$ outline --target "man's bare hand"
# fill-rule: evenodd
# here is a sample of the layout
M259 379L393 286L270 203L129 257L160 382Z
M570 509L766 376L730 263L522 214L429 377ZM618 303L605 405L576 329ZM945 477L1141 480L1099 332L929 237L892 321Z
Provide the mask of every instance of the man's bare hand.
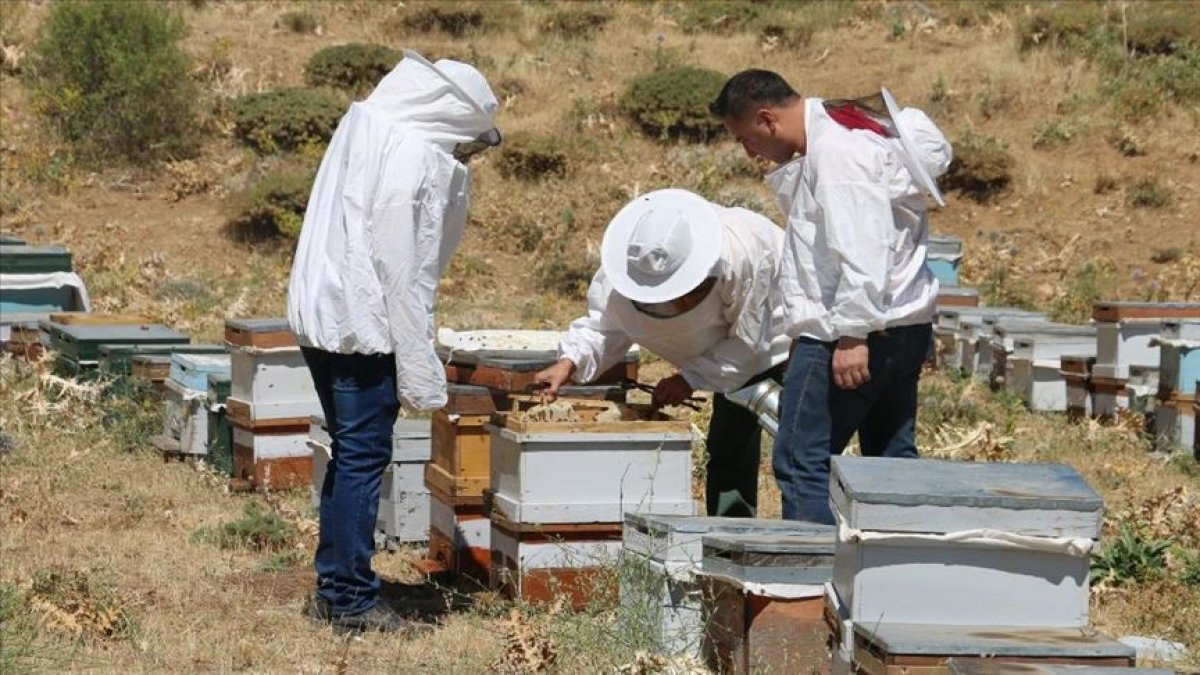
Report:
M563 385L570 381L576 369L576 365L570 360L562 357L557 363L535 374L535 382L544 386L540 391L542 402L552 402L557 398L559 390Z
M691 397L694 391L683 376L678 373L658 382L652 393L652 404L658 407L669 405L678 405Z
M832 363L832 371L835 385L843 389L855 389L870 381L869 364L869 351L867 341L859 338L843 337L838 340L834 353Z

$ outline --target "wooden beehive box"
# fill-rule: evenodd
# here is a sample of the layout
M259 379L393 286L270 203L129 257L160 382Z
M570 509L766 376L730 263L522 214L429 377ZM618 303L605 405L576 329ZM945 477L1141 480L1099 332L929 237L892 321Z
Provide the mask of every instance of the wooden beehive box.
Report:
M150 318L142 315L126 314L107 314L84 312L57 312L48 315L48 321L62 325L147 325L156 323Z
M1051 464L985 463L840 456L832 459L830 498L839 529L833 585L856 623L888 620L908 623L1082 627L1088 624L1088 562L1092 542L1100 536L1102 500L1070 466ZM946 598L946 602L931 602L930 598Z
M431 460L426 469L426 481L429 486L448 496L456 504L468 500L481 505L483 492L488 488L491 438L485 427L491 415L461 415L439 410L434 413L432 420L431 438L432 450Z
M940 288L936 303L938 307L975 307L979 306L980 299L978 290L973 288L953 286L945 286Z
M168 357L168 364L173 354L205 355L217 355L226 353L225 347L221 345L194 344L158 345L130 344L102 344L99 348L99 365L101 373L115 377L123 377L132 375L132 366L134 355L158 355ZM167 375L169 378L169 365Z
M207 454L208 428L207 401L207 389L194 389L186 387L171 379L165 381L166 393L164 400L164 435L178 441L178 451L184 455L202 456Z
M1129 667L1134 665L1135 652L1132 648L1105 636L1070 628L993 625L978 626L909 624L892 622L855 624L854 631L854 660L861 675L910 675L915 672L937 675L949 675L951 658L960 662L985 660L989 663L1051 664L1102 667Z
M1095 362L1095 356L1073 355L1065 355L1060 358L1060 374L1065 383L1066 391L1066 410L1068 417L1071 421L1079 421L1091 417L1091 405L1090 384L1091 370Z
M39 322L39 328L49 336L50 346L63 357L81 365L98 365L100 346L105 344L158 345L186 345L189 341L188 337L165 326L156 324L120 325L62 325L47 321Z
M708 666L721 673L802 672L817 664L821 672L828 672L830 633L824 619L825 584L831 579L835 537L831 526L808 524L807 533L792 536L748 535L717 535L704 537L704 574L710 584L705 599L708 622L704 649Z
M1193 394L1178 394L1164 400L1159 400L1155 409L1154 419L1155 445L1161 451L1174 452L1180 449L1189 449L1193 447L1196 434L1196 420L1195 411L1197 396Z
M309 424L307 418L303 424L267 429L251 429L232 423L233 435L233 480L257 489L289 489L309 485L312 478L312 454L306 443L309 431Z
M515 523L492 511L490 519L490 586L511 599L534 603L549 603L562 596L573 609L581 609L589 604L604 600L601 588L595 584L595 575L602 569L616 564L621 545L621 525L609 523L563 524L548 526Z
M169 355L149 354L134 354L131 359L131 373L132 377L160 391L165 391L163 386L169 375L171 359Z
M691 492L691 447L696 433L691 423L652 413L647 406L577 401L572 403L580 422L527 422L523 413L537 403L533 399L521 402L515 412L493 414L489 428L491 435L491 487L495 492L495 509L506 518L517 523L622 523L626 512L657 513L667 515L694 515L695 507ZM613 421L598 421L614 407L620 418Z
M231 355L231 392L227 405L228 414L235 423L248 428L272 428L307 424L309 417L322 412L312 379L299 348L285 319L261 318L257 319L231 319L226 321L225 340Z
M451 497L431 486L429 525L429 560L421 566L428 572L447 572L457 575L464 575L485 584L490 584L491 553L490 548L491 523L484 514L481 500L471 503L457 502Z

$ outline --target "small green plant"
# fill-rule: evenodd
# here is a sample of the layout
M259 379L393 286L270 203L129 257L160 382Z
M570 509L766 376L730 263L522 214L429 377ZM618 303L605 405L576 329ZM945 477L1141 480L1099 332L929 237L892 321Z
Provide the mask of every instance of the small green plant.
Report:
M761 5L743 0L739 1L735 0L724 1L720 0L701 0L685 3L684 12L678 19L679 26L686 32L706 32L720 34L729 34L749 28L762 16L763 12Z
M1172 200L1172 192L1169 186L1164 184L1157 177L1145 177L1135 182L1127 191L1127 198L1129 205L1138 208L1162 208L1168 206Z
M313 170L294 167L285 167L269 174L253 186L231 197L228 225L229 233L244 241L260 241L279 237L296 238L299 234L315 174Z
M351 43L328 47L315 53L305 65L305 77L308 84L315 87L326 86L358 93L369 91L402 59L403 54L385 45L373 44Z
M414 8L406 13L399 22L399 26L402 30L420 33L441 32L453 37L460 38L485 28L489 17L479 5L459 3L453 6L433 5L420 5L414 4Z
M1180 575L1180 580L1185 584L1189 586L1200 586L1200 551L1178 549L1178 555L1182 568Z
M657 72L634 79L622 98L621 108L646 134L661 139L682 139L704 142L714 139L723 131L722 123L710 114L708 106L716 97L726 80L725 76L717 72L700 68L684 67Z
M288 11L281 15L279 19L279 24L290 32L298 34L314 34L320 26L320 22L316 16L308 12L302 11Z
M144 452L151 448L148 439L161 432L163 421L161 399L144 384L129 377L122 377L110 383L103 396L101 420L106 433L118 450L131 453Z
M1091 317L1095 301L1116 295L1117 268L1112 262L1105 259L1088 259L1068 271L1053 301L1050 313L1053 320L1068 323L1086 323Z
M542 23L542 31L566 40L591 38L604 29L613 16L609 13L601 10L600 5L590 5L583 8L575 8L558 10L545 19Z
M1017 28L1018 43L1022 50L1045 46L1060 47L1081 47L1085 42L1085 38L1104 22L1106 17L1098 3L1070 2L1042 8L1027 15Z
M941 180L942 187L949 190L958 190L965 195L981 203L990 201L1007 192L1012 181L1012 169L1014 162L1005 141L969 130L954 142L954 158L947 173Z
M1166 552L1171 546L1170 540L1154 540L1148 539L1126 525L1121 525L1118 537L1111 541L1097 554L1093 556L1091 567L1094 582L1110 584L1114 586L1145 581L1163 572Z
M63 137L91 160L114 154L138 162L189 154L195 150L196 93L189 74L190 64L179 43L188 31L185 21L165 4L138 2L82 2L73 0L54 4L45 19L34 53L31 72L38 113Z
M198 530L192 535L194 540L215 545L222 549L247 548L254 551L273 552L285 551L295 546L299 535L294 525L285 519L277 511L264 509L257 501L250 501L245 505L243 517L238 520L227 522L215 527Z
M285 571L293 568L305 560L305 556L302 551L294 550L289 550L273 554L260 564L258 569L262 571L271 572Z
M299 89L283 89L265 93L245 95L233 102L234 133L243 143L263 153L295 150L305 144L324 143L331 137L343 112L343 107L337 99L322 91Z
M563 177L567 175L569 167L567 155L563 152L560 137L541 136L529 134L515 134L504 140L496 159L496 166L502 177L526 180L539 180L550 176Z
M1033 135L1033 147L1040 150L1056 148L1066 145L1075 137L1075 131L1070 125L1060 120L1048 120L1038 124Z

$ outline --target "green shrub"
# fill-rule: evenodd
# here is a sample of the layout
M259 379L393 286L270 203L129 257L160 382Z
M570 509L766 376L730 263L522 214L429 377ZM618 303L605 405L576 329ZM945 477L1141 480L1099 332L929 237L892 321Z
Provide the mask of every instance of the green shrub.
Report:
M763 15L763 7L759 4L747 1L725 0L695 0L686 4L684 14L677 19L680 26L685 32L693 33L701 31L722 34L728 34L747 29Z
M224 523L217 527L198 530L192 537L197 541L211 543L223 549L248 548L257 551L280 551L294 546L298 537L298 532L294 525L272 510L265 510L255 501L251 501L246 504L243 517L238 520Z
M230 197L230 217L227 225L231 234L242 240L257 241L281 236L294 238L299 235L309 195L315 175L315 171L296 168L283 168L267 175L255 185Z
M439 5L415 5L416 8L405 14L399 24L403 30L422 33L441 32L454 37L465 37L468 33L477 31L485 27L488 18L482 8L472 5L443 6Z
M178 43L188 30L183 19L161 4L140 2L68 2L54 3L46 17L34 53L32 72L38 111L70 142L98 158L104 154L116 154L137 162L184 154L194 151L195 89L189 76L190 64Z
M308 12L300 11L289 11L280 16L279 24L291 32L299 34L311 34L316 32L319 27L319 21L316 16Z
M1085 43L1085 39L1106 21L1106 15L1098 3L1082 2L1068 2L1042 8L1027 15L1017 28L1019 47L1024 50L1042 46L1071 47L1080 47Z
M1110 583L1116 587L1128 582L1142 582L1162 572L1164 565L1164 555L1171 545L1170 541L1149 540L1123 524L1118 537L1107 544L1099 553L1094 555L1091 566L1093 583Z
M1193 2L1157 2L1150 5L1135 6L1127 13L1124 38L1130 52L1139 55L1176 55L1190 48L1200 47L1200 17Z
M723 131L722 123L710 114L708 106L716 98L727 77L715 71L690 67L681 67L657 72L634 79L621 100L621 109L647 134L661 139L682 138L694 141L709 141Z
M250 94L236 99L233 104L234 134L247 145L263 153L293 150L307 144L327 142L332 135L343 112L343 106L336 98L324 92L304 89L284 89L258 94Z
M366 91L374 87L403 57L402 53L383 45L374 44L352 43L328 47L317 52L310 58L305 67L306 82L312 86L327 86L357 93Z
M1161 183L1156 177L1146 177L1139 180L1129 187L1127 195L1129 205L1138 208L1162 208L1168 206L1172 200L1172 193L1170 187Z
M538 180L549 176L566 177L568 170L568 156L561 150L562 144L557 137L522 134L515 134L505 139L495 161L498 170L503 177L527 180Z
M602 11L595 6L582 9L563 9L555 12L542 22L542 32L553 34L563 39L584 39L592 37L606 26L612 17L609 13Z
M1037 125L1034 132L1032 145L1036 149L1050 149L1060 147L1069 143L1075 137L1075 131L1072 126L1060 120L1047 120Z
M953 143L954 158L947 172L940 182L946 190L958 190L968 197L980 202L986 202L1006 192L1012 181L1011 171L1014 161L1004 141L969 130Z

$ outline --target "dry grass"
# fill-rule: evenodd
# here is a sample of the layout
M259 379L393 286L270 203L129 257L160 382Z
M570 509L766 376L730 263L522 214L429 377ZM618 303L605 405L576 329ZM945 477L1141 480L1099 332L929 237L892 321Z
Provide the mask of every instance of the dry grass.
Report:
M629 198L655 188L684 185L720 200L754 204L777 219L770 197L730 142L683 148L645 138L617 112L616 102L631 78L664 66L691 65L729 73L760 66L778 69L806 95L857 96L886 83L902 103L926 108L953 139L969 131L1005 141L1013 158L1013 182L1004 197L982 206L955 193L931 217L933 230L965 238L964 279L994 289L993 297L1075 315L1097 289L1123 298L1196 299L1200 289L1199 116L1188 106L1167 107L1155 120L1123 119L1099 68L1053 47L1019 51L1016 14L992 3L806 3L802 11L785 8L745 30L684 32L682 3L595 4L594 29L543 40L536 28L574 3L508 3L463 36L400 31L408 14L425 3L331 2L178 2L193 29L184 46L195 58L208 112L200 122L211 137L198 158L141 172L115 166L92 172L71 165L69 150L38 127L24 87L9 64L0 69L0 228L33 240L70 245L99 310L147 313L207 341L218 340L224 317L283 314L291 242L243 245L224 237L223 199L275 168L279 160L256 157L231 140L228 100L241 94L303 84L303 65L317 49L348 42L373 42L473 60L503 92L503 131L558 139L571 170L533 182L500 175L495 155L478 159L470 230L441 288L439 320L448 327L561 327L584 308L554 285L591 269L606 220ZM192 534L242 517L247 497L223 493L220 482L202 470L124 449L141 441L102 427L96 406L67 399L67 412L31 413L29 397L46 397L46 383L7 361L0 365L0 426L16 448L0 460L0 670L170 672L389 672L401 664L416 672L482 672L503 660L510 634L549 636L562 672L610 671L632 653L613 653L610 613L548 614L522 608L521 619L546 631L507 626L508 606L485 598L445 616L435 638L414 643L382 635L344 642L298 614L311 585L312 535L302 536L294 555L217 547ZM1196 547L1195 533L1159 511L1176 489L1195 496L1197 475L1146 453L1146 444L1117 429L1066 426L1058 417L1029 415L978 390L935 377L924 385L921 443L934 454L978 459L1064 461L1078 467L1106 499L1109 516ZM1200 653L1200 591L1171 577L1097 593L1092 608L1101 628L1180 639ZM28 48L49 3L0 3L0 35L7 53ZM1146 175L1168 176L1172 199L1155 209L1132 205L1126 192ZM395 594L418 581L410 564L417 552L403 551L375 558ZM311 534L305 494L273 496L269 508ZM777 517L780 502L764 455L760 510ZM321 30L296 34L279 20L288 11L309 14ZM1060 120L1073 134L1068 143L1054 143L1047 120ZM1075 281L1085 264L1114 273ZM659 361L646 368L650 380L672 372ZM55 630L68 616L88 630ZM1129 12L1153 12L1154 3L1132 3ZM79 596L57 605L51 589ZM36 578L61 580L34 593Z

